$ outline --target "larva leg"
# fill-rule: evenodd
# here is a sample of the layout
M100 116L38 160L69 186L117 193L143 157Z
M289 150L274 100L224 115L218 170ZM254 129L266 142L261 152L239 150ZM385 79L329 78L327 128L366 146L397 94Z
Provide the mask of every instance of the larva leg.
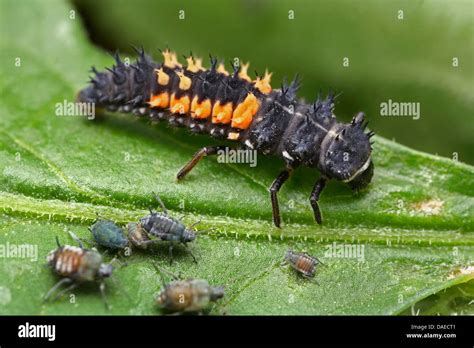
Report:
M326 185L327 179L323 178L320 178L316 183L311 193L310 197L310 201L313 211L315 219L318 224L322 224L322 219L320 209L318 203L320 196L321 193Z
M280 189L289 177L291 172L291 168L286 170L282 171L274 181L269 189L271 198L272 208L273 220L276 227L280 227L281 220L280 217L279 205L278 201L277 194Z
M203 157L210 155L216 155L219 151L220 150L225 151L226 148L230 148L227 146L214 146L212 147L205 147L198 151L188 163L179 171L177 175L177 179L180 180L184 178L197 164Z

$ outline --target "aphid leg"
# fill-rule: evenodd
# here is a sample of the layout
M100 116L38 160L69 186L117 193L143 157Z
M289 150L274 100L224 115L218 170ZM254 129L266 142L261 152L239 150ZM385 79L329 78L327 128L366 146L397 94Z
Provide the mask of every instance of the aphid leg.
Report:
M68 284L72 282L73 281L69 278L63 278L55 284L46 294L43 298L43 301L48 301L48 300L53 293L61 286L64 284Z
M166 286L166 283L163 276L163 273L165 273L171 276L173 280L178 280L181 278L177 276L163 268L159 267L156 263L157 262L153 262L153 265L156 271L160 274L162 281L163 286Z
M327 180L326 178L320 178L316 183L311 193L310 197L310 201L313 211L315 219L318 224L322 224L322 219L320 209L318 203L320 196L320 195L324 188L326 184Z
M173 245L174 244L170 243L169 249L170 265L172 265L173 259Z
M193 260L196 264L198 263L197 260L190 249L187 245L186 243L183 243L184 246L190 255L192 256Z
M190 224L189 229L191 229L200 223L201 223L201 220L199 220L197 221L191 225Z
M118 267L123 267L128 265L129 264L125 261L123 261L119 260L117 256L113 258L109 263L109 264L113 266L113 264L117 263L120 266Z
M158 194L153 193L154 196L156 200L157 200L161 207L163 211L167 216L168 214L168 212L164 204L158 195Z
M214 146L210 147L205 147L200 150L194 154L193 158L183 167L180 170L177 175L177 180L180 180L184 178L196 165L203 157L210 155L215 155L217 154L219 150L224 150L230 147L226 146Z
M282 171L274 181L269 189L271 197L273 220L276 227L280 227L280 223L281 223L279 207L277 195L278 192L282 186L289 177L292 169L290 167L289 169Z
M152 240L150 240L137 242L137 246L140 248L145 248L149 246L147 245L153 245L153 244L161 242L160 240L156 239Z
M99 288L101 293L102 299L107 310L110 308L106 297L105 288L105 282L101 282Z
M55 301L62 297L65 293L74 289L80 284L76 283L72 283L70 286L64 289L57 293L53 300L54 301Z
M318 263L319 264L323 265L324 267L325 265L325 264L321 262L318 258L314 257L314 258Z

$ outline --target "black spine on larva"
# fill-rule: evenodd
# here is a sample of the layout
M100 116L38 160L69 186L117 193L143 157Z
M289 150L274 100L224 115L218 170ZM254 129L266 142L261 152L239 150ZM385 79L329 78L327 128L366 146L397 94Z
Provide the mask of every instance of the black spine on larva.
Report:
M348 124L338 123L333 113L335 96L331 94L323 101L319 96L314 104L308 104L296 98L300 82L296 77L289 85L283 84L281 89L263 95L254 84L238 77L239 67L233 67L233 73L228 76L217 71L217 58L211 58L211 68L207 70L199 70L194 73L178 65L174 68L155 63L141 50L137 50L138 58L136 63L128 66L116 55L113 67L104 72L99 72L94 68L90 86L80 92L78 100L82 102L93 102L112 111L130 111L142 115L149 114L152 119L166 118L172 125L189 127L193 132L205 132L217 137L227 137L232 134L232 139L240 141L246 147L257 150L261 153L277 155L286 161L288 167L295 167L301 165L317 168L326 178L348 182L353 189L363 188L370 182L373 172L370 138L374 133L363 133L366 126L363 115L358 115ZM158 95L162 92L166 92L178 98L187 94L191 102L196 96L199 103L207 99L213 104L219 102L222 106L230 102L234 108L245 99L249 92L255 95L260 105L249 126L246 130L232 128L230 124L213 124L211 116L204 119L193 118L189 115L173 114L168 110L152 108L147 104L151 95ZM180 81L178 70L192 79L191 90L182 91L179 87ZM155 70L161 68L169 77L169 83L164 86L158 84Z

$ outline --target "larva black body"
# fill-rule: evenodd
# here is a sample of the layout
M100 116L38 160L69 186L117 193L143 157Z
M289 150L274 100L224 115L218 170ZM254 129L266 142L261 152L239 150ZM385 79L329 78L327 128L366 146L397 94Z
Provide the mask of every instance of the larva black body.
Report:
M208 133L215 137L238 141L242 147L267 155L277 155L285 161L286 169L281 172L270 187L274 224L280 227L280 217L277 193L295 167L302 165L317 169L321 174L309 196L316 221L320 224L322 220L318 204L319 197L328 180L332 179L345 182L354 190L365 188L371 180L373 173L370 138L374 132L365 133L366 124L363 113L358 113L349 124L337 122L334 113L334 95L329 95L325 100L319 99L311 105L295 97L300 84L297 77L289 85L283 84L281 89L271 90L269 73L252 81L247 74L248 65L234 66L231 75L221 65L217 67L217 60L211 57L211 68L207 70L203 68L199 59L187 57L188 67L183 67L178 62L175 55L168 50L163 53L164 63L155 63L142 51L137 50L139 57L136 63L127 66L115 55L116 65L104 72L99 72L93 68L95 75L91 80L91 85L79 93L78 102L91 102L112 111L132 112L143 116L147 115L152 119L167 119L171 125L187 127L195 133ZM204 156L216 154L226 146L204 147L194 155L193 159L180 170L177 176L181 180Z

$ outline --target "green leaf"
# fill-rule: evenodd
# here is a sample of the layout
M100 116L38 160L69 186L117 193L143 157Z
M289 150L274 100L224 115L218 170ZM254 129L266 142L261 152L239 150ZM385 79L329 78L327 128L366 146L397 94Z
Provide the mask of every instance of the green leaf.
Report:
M375 176L368 190L356 195L343 185L331 183L320 201L326 223L319 227L313 221L307 197L319 173L308 169L298 170L280 194L284 224L282 230L272 227L268 187L282 165L276 158L258 157L258 166L220 164L208 157L180 184L175 181L176 173L198 148L216 142L204 136L192 136L185 130L170 129L164 124L152 125L128 115L109 114L92 121L76 117L60 117L55 114L56 103L74 100L77 91L84 87L89 66L109 66L112 59L89 43L78 19L70 19L71 5L55 1L2 1L0 85L1 90L0 125L0 246L28 244L37 247L37 258L4 257L0 265L0 314L160 314L154 303L154 296L161 288L161 280L152 266L153 261L184 277L202 278L225 287L226 297L211 308L212 314L395 314L403 312L422 299L473 278L474 240L474 167L415 151L378 137L374 148ZM42 303L41 298L58 279L44 266L46 253L55 248L55 235L64 243L73 243L67 232L72 231L82 238L90 238L88 227L98 213L122 224L145 216L148 206L156 206L151 191L158 192L174 216L182 216L186 225L202 219L201 230L212 229L201 233L191 247L198 260L196 265L184 249L176 250L175 262L169 267L166 244L151 253L135 251L128 260L128 265L115 270L113 278L108 282L110 311L105 310L96 286L84 286L75 291L74 304L68 296L55 303ZM281 261L288 248L307 251L323 261L314 281L303 280ZM338 257L338 246L359 247L357 257Z

